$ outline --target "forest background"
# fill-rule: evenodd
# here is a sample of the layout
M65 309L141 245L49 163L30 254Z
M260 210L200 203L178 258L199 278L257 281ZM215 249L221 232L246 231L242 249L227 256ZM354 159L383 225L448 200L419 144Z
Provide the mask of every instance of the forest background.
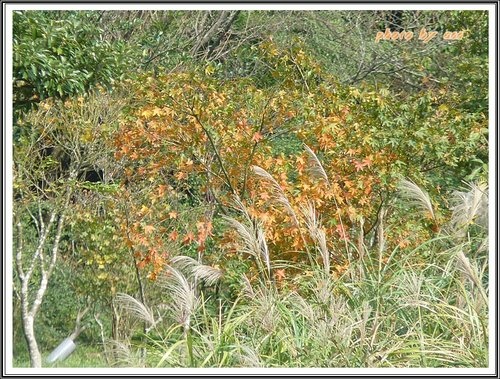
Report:
M255 10L189 11L34 11L13 12L13 327L12 331L14 366L40 367L488 367L488 296L489 292L488 197L488 13L484 11L259 11ZM48 363L47 355L66 337L80 345L67 360Z

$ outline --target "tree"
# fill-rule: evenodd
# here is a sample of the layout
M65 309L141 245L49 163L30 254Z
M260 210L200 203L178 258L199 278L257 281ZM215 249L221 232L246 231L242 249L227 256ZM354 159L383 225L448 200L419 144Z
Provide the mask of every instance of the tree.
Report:
M63 242L63 235L67 226L75 217L74 213L82 204L84 197L86 176L89 171L110 169L102 153L105 142L104 136L116 119L118 110L123 105L116 101L112 101L104 94L97 91L88 96L64 101L46 101L41 103L39 109L28 114L20 125L21 131L19 138L14 147L14 230L16 274L18 280L22 314L23 330L27 342L32 367L41 367L42 363L34 328L36 317L40 309L51 276L57 264Z
M130 110L116 139L116 158L122 160L125 167L127 194L133 188L137 196L127 197L141 219L135 223L134 236L148 244L140 260L153 263L153 272L158 271L169 257L158 255L164 240L172 232L169 215L171 209L162 203L183 192L195 201L211 198L217 205L218 212L231 212L234 195L245 202L251 215L264 224L271 252L277 257L296 260L304 259L309 243L300 210L310 201L323 218L325 233L338 237L331 247L337 267L345 267L349 240L357 239L363 241L370 236L381 246L391 249L403 240L411 226L396 228L388 236L383 227L388 217L395 217L397 210L389 205L394 197L401 177L410 177L420 183L441 181L441 187L454 186L463 174L459 168L484 150L485 119L481 113L469 114L456 107L455 92L439 88L401 98L388 88L378 88L368 83L355 87L341 84L312 58L303 42L297 40L288 48L284 49L269 39L255 50L256 60L263 68L258 79L238 78L227 80L211 63L201 70L142 77L137 84L137 102ZM429 236L423 227L421 233L414 233L414 244ZM321 178L310 164L315 161L324 167ZM260 181L253 173L252 165L262 168ZM195 241L196 230L192 230L186 237L190 241ZM443 183L440 172L454 182ZM282 207L277 207L273 199L278 198ZM439 225L427 225L435 229Z
M119 41L111 42L104 40L101 36L102 31L93 12L75 11L16 11L13 15L13 67L14 107L16 115L29 109L40 101L50 97L65 99L70 96L85 93L96 85L109 86L122 75L125 69L129 65L127 51L124 44Z

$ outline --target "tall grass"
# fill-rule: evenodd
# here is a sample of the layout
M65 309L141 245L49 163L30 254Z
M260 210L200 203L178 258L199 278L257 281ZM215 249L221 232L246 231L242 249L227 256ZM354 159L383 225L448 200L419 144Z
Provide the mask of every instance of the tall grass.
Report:
M252 219L241 201L235 199L240 218L226 218L227 225L235 230L240 241L241 252L253 258L261 274L261 278L251 281L245 276L241 277L241 293L231 300L222 300L214 291L200 285L204 280L210 285L226 283L224 272L182 255L174 259L159 284L165 289L166 305L157 305L158 315L126 294L120 297L129 313L147 322L150 329L128 354L140 348L147 350L145 365L157 367L486 367L488 363L488 301L486 244L487 226L484 222L487 202L487 188L481 184L470 184L467 190L455 192L451 208L451 218L440 234L412 249L402 250L398 247L382 255L379 250L358 244L349 246L350 250L364 249L341 277L332 276L327 234L322 230L320 218L312 204L304 204L300 215L293 214L298 223L302 221L313 242L316 255L309 266L297 268L299 272L286 287L270 280L276 267L266 241L263 226ZM434 208L428 193L412 182L406 181L401 184L401 201L420 210L425 217L435 218ZM287 207L286 196L276 187L276 200ZM270 182L276 183L268 173L255 169L256 173ZM316 170L321 174L320 168L315 160Z

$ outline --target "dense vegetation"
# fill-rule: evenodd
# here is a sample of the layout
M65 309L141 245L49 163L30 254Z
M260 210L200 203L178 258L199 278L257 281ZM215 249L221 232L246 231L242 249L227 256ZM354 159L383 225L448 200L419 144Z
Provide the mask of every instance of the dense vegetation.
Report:
M22 11L14 13L13 78L14 104L14 361L16 366L141 367L484 367L488 366L488 13L476 11ZM43 360L69 334L80 346L68 360L51 364ZM376 34L387 31L413 31L412 40L375 40ZM426 43L417 37L423 28L438 34ZM464 32L461 39L445 40L445 32Z

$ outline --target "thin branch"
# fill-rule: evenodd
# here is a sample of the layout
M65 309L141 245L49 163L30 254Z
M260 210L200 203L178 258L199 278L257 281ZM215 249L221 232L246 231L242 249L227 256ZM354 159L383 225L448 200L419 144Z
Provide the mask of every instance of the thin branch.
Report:
M87 306L83 311L79 309L75 323L75 328L71 335L68 337L72 340L75 340L79 335L82 331L86 329L86 325L81 326L81 321L82 319L89 310L91 306Z
M218 35L216 40L212 43L210 48L206 55L207 58L210 58L216 48L219 48L220 51L223 51L226 44L229 39L229 35L226 39L225 43L224 43L221 48L220 46L222 39L227 33L231 27L231 26L240 12L240 10L235 10L237 11L231 11L229 18L223 30ZM217 59L217 57L214 58Z
M38 233L39 236L41 232L38 220L36 218L33 214L28 208L27 211L32 219L34 223Z
M229 13L226 11L222 11L217 20L210 28L205 34L204 37L195 44L192 50L193 55L197 54L202 47L207 44L214 35L220 26L225 22L228 17L227 14Z
M16 263L18 274L22 282L25 278L25 274L23 269L22 258L23 243L22 230L22 225L20 221L16 224L18 236L18 245L16 255Z
M217 149L214 141L211 135L208 130L205 126L201 121L198 115L191 109L192 113L191 115L195 118L198 123L203 130L209 140L210 144L211 145L218 162L223 172L226 181L228 186L233 194L237 194L234 188L231 183L229 176L225 168L224 164L220 155Z
M255 141L249 158L246 166L244 172L244 176L243 183L240 195L240 198L244 198L248 176L249 169L254 155L256 151L258 143L258 141ZM265 115L271 101L271 98L269 98L266 103L263 110L260 125L258 131L260 133L263 131L265 119Z
M26 273L25 277L26 283L30 279L34 269L36 261L42 253L51 228L51 226L54 222L56 217L56 212L57 211L53 210L48 224L44 227L43 232L40 238L39 237L39 242L37 247L32 257L30 265Z

